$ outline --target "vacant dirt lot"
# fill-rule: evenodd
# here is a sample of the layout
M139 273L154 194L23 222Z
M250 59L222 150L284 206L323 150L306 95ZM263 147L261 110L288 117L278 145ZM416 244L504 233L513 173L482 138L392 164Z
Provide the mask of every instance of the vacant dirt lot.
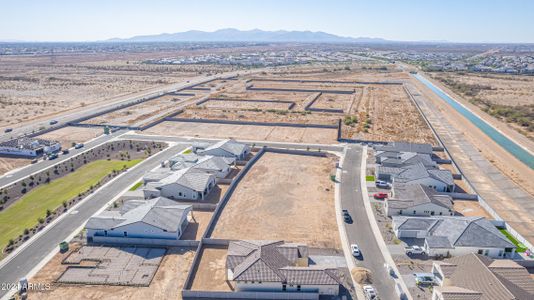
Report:
M195 274L191 288L191 290L229 291L234 289L231 284L226 279L227 272L226 267L227 248L203 248L198 268Z
M334 203L334 189L333 184L329 177L334 171L335 165L335 158L329 158L271 153L268 152L258 160L240 183L224 209L212 234L212 238L281 240L304 243L314 247L340 248L339 234L337 228Z
M102 128L69 127L65 127L39 136L39 138L54 140L60 141L63 149L67 149L72 147L72 143L82 143L94 138L104 133Z
M244 140L288 141L293 142L318 143L330 144L336 142L337 136L337 129L307 128L278 127L266 126L237 125L221 124L199 123L176 122L163 122L143 132L148 134L203 137L220 138L232 138Z
M0 157L0 175L2 175L10 171L30 164L31 160L30 159L20 158L14 158Z
M202 105L202 106L212 109L260 109L264 110L268 109L287 110L291 104L289 103L269 102L247 101L251 99L241 100L230 99L226 100L220 100L212 99Z
M181 291L194 255L194 251L187 248L171 248L165 256L153 280L149 287L133 287L90 285L63 284L55 283L55 281L61 274L65 270L66 266L60 263L67 255L59 253L53 257L51 261L44 266L30 281L38 283L51 283L51 290L39 292L34 291L30 291L29 295L29 299L102 299L137 299L141 300L148 299L181 299Z

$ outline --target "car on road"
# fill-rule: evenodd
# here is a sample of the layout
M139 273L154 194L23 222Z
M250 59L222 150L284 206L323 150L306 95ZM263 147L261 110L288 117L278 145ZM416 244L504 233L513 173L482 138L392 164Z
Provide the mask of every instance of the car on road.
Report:
M6 133L12 132L14 130L11 128L7 128L3 131Z
M423 255L425 254L425 250L423 247L416 245L412 245L414 246L405 247L405 253L408 255Z
M48 156L48 160L53 160L58 158L58 154L56 153L50 153Z
M354 257L359 257L361 256L361 252L357 244L351 244L351 252Z
M31 162L31 164L34 164L38 162L38 159L32 159Z
M67 155L65 154L69 154L70 151L68 149L64 149L62 152L62 154Z
M379 180L375 181L375 183L376 187L383 188L390 188L390 184L386 182L381 180Z
M75 144L74 148L77 149L79 149L84 147L84 144L82 143L79 143Z
M352 218L349 213L348 210L344 209L342 211L343 218L346 223L351 223L353 222Z
M54 125L58 123L58 121L56 120L51 120L49 123L50 125Z
M369 285L364 285L363 287L363 291L365 296L367 300L377 299L377 295L375 290L373 286Z
M376 199L384 199L388 198L388 194L383 192L380 192L373 194L373 197Z

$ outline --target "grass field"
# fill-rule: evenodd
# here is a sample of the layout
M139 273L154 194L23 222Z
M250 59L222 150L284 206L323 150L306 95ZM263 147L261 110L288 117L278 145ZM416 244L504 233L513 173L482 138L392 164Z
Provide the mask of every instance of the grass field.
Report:
M375 181L375 176L371 175L367 175L366 177L366 181Z
M516 252L521 253L525 252L527 249L527 247L523 244L521 243L514 237L505 229L499 229L499 231L505 235L513 244L517 247Z
M141 159L127 161L109 160L98 160L81 167L74 172L55 180L48 184L44 184L34 189L29 192L16 202L0 213L0 249L4 249L8 244L9 240L17 238L23 232L25 228L31 228L37 224L39 218L45 219L47 210L53 211L65 201L68 201L83 192L87 190L113 171L122 169L124 165L129 168L140 162Z

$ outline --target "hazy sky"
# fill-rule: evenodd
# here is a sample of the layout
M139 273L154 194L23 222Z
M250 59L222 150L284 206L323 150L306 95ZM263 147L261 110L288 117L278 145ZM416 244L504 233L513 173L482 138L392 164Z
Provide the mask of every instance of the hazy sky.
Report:
M39 0L0 0L0 40L65 41L100 40L116 37L124 38L139 35L179 32L193 29L211 31L223 28L278 30L302 30L323 31L344 36L361 37L378 37L394 40L444 40L460 42L534 42L534 1L524 0L375 0L223 0L144 0Z

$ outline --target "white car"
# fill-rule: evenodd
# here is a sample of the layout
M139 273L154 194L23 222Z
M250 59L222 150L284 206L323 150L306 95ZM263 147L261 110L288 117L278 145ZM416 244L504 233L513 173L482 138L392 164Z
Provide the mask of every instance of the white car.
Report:
M363 291L365 296L367 300L377 299L377 295L375 289L370 285L364 285L363 287Z
M354 257L358 257L361 256L361 252L358 246L359 245L353 244L351 244L351 250L352 254Z

